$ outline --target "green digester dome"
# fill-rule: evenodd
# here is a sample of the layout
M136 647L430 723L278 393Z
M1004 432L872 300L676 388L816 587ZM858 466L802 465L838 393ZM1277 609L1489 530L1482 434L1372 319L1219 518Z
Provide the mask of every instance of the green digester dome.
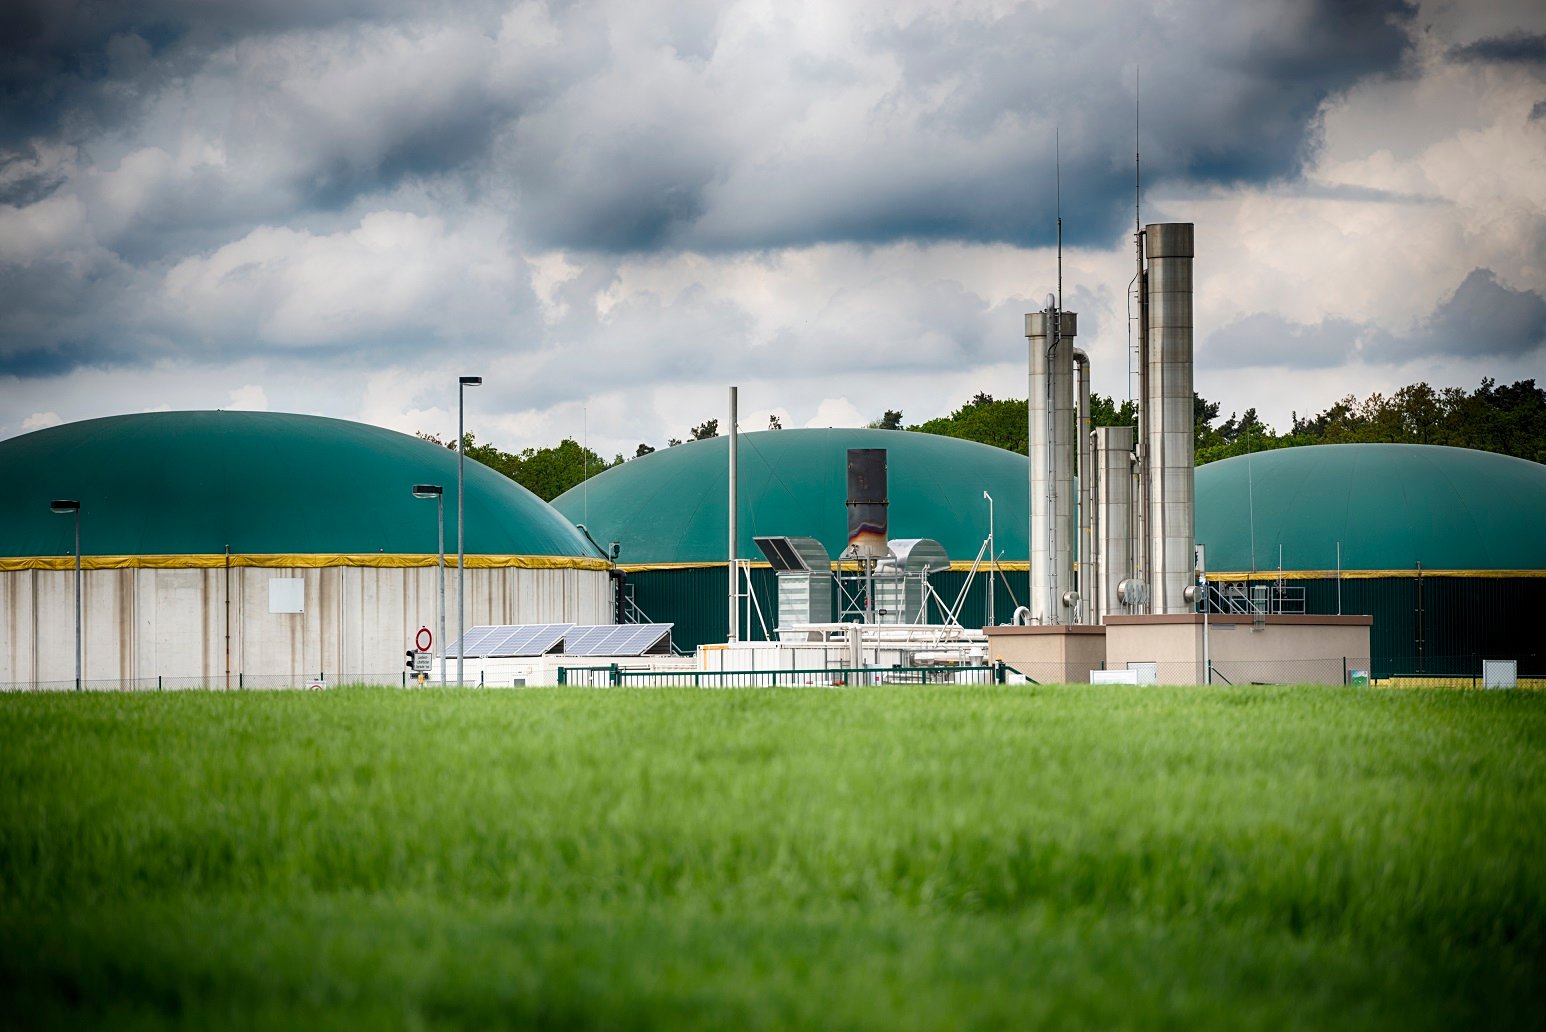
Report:
M834 559L847 545L847 451L851 448L884 448L887 452L890 538L933 538L941 543L953 561L971 561L989 533L989 506L983 491L993 496L996 547L1007 561L1024 561L1027 554L1028 462L1024 456L982 444L926 433L862 429L792 429L739 434L738 507L739 557L760 560L755 536L805 536L819 539ZM718 437L663 449L612 468L559 496L552 504L570 520L585 525L598 543L619 542L623 564L724 563L727 557L728 438Z
M1546 570L1546 466L1510 456L1452 447L1394 444L1344 444L1286 448L1231 458L1199 467L1196 473L1196 539L1205 546L1209 570L1237 572L1278 569L1280 547L1285 571L1331 571L1339 568L1354 571L1413 571L1419 561L1425 570Z
M437 549L436 504L411 495L415 483L443 486L447 553L456 554L457 455L444 447L394 431L339 419L265 412L196 411L135 414L87 420L29 433L0 443L0 479L9 486L0 500L0 557L56 556L73 552L73 521L49 511L52 498L81 502L82 554L89 556L215 555L227 549L236 554L434 554ZM467 554L596 558L594 551L573 526L543 501L499 473L469 459L465 465Z

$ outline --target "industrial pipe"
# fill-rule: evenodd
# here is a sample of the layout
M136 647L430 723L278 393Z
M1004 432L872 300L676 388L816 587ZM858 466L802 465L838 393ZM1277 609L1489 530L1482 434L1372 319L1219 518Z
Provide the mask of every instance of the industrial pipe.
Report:
M1073 364L1073 341L1077 331L1077 313L1059 311L1053 301L1044 311L1026 314L1025 327L1029 345L1028 448L1030 456L1030 533L1031 619L1034 624L1064 624L1072 621L1062 597L1075 588L1073 572L1074 505L1073 492L1074 441Z
M1134 610L1122 601L1121 583L1134 578L1134 462L1133 449L1135 433L1133 426L1099 427L1094 431L1097 473L1097 501L1100 561L1097 596L1099 606L1098 617Z
M1194 228L1192 223L1150 224L1144 232L1148 258L1147 287L1148 350L1146 407L1148 437L1144 450L1148 476L1145 510L1150 568L1143 573L1149 584L1149 613L1176 614L1188 611L1183 594L1192 581L1194 534L1193 283Z
M1094 482L1090 419L1091 370L1088 355L1079 348L1071 348L1071 354L1076 378L1077 404L1076 438L1078 447L1078 518L1077 575L1078 593L1085 603L1082 619L1076 622L1096 623L1093 603L1098 573L1093 558L1093 538L1092 519Z

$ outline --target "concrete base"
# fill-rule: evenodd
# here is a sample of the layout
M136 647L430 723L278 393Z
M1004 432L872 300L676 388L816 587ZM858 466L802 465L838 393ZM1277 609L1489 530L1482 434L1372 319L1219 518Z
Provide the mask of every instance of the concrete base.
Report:
M1043 625L1039 626L991 626L982 628L989 641L989 659L993 662L1002 661L1015 670L1038 683L1089 683L1091 670L1101 669L1105 665L1107 650L1107 629L1101 626L1081 625Z
M1259 617L1209 614L1184 614L1157 616L1109 616L1105 625L1107 669L1120 670L1138 665L1141 680L1153 680L1163 684L1348 683L1369 670L1371 616L1287 615Z

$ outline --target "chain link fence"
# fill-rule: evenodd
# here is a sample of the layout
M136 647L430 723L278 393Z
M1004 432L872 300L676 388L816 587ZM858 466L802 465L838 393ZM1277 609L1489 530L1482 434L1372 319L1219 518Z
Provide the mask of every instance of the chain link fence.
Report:
M1474 656L1428 657L1421 671L1413 663L1390 671L1373 672L1369 657L1338 657L1283 660L1214 660L1210 674L1199 661L1135 663L1126 669L1096 669L1083 676L1093 681L1130 681L1141 684L1228 686L1318 684L1404 688L1483 689L1482 658ZM555 683L572 686L696 686L700 687L833 686L884 684L923 684L1064 683L1080 679L1061 664L974 667L852 668L746 671L714 671L629 669L612 665L559 667ZM337 686L320 671L316 676L234 673L229 677L146 677L134 679L86 679L79 687L88 692L257 691L324 689ZM1534 656L1518 663L1516 688L1546 690L1546 663ZM350 679L350 684L384 687L420 688L417 676L405 670ZM78 688L73 679L0 684L0 692L72 692ZM519 687L520 681L489 683L486 687ZM421 684L427 688L439 687L438 677L431 675Z

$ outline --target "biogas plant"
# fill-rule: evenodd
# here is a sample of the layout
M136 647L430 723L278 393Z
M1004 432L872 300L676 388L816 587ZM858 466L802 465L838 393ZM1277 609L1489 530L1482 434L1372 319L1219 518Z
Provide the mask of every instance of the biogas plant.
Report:
M736 388L729 389L730 435L668 448L602 472L547 504L496 472L414 437L346 421L251 411L151 413L82 421L0 441L0 678L3 689L263 688L339 684L844 684L894 682L1360 683L1393 678L1506 685L1543 670L1532 612L1546 569L1546 466L1497 454L1421 445L1318 445L1243 456L1193 468L1193 225L1151 224L1138 234L1138 427L1091 427L1089 358L1077 347L1079 320L1053 297L1026 318L1029 457L971 442L907 431L816 429L736 433Z

